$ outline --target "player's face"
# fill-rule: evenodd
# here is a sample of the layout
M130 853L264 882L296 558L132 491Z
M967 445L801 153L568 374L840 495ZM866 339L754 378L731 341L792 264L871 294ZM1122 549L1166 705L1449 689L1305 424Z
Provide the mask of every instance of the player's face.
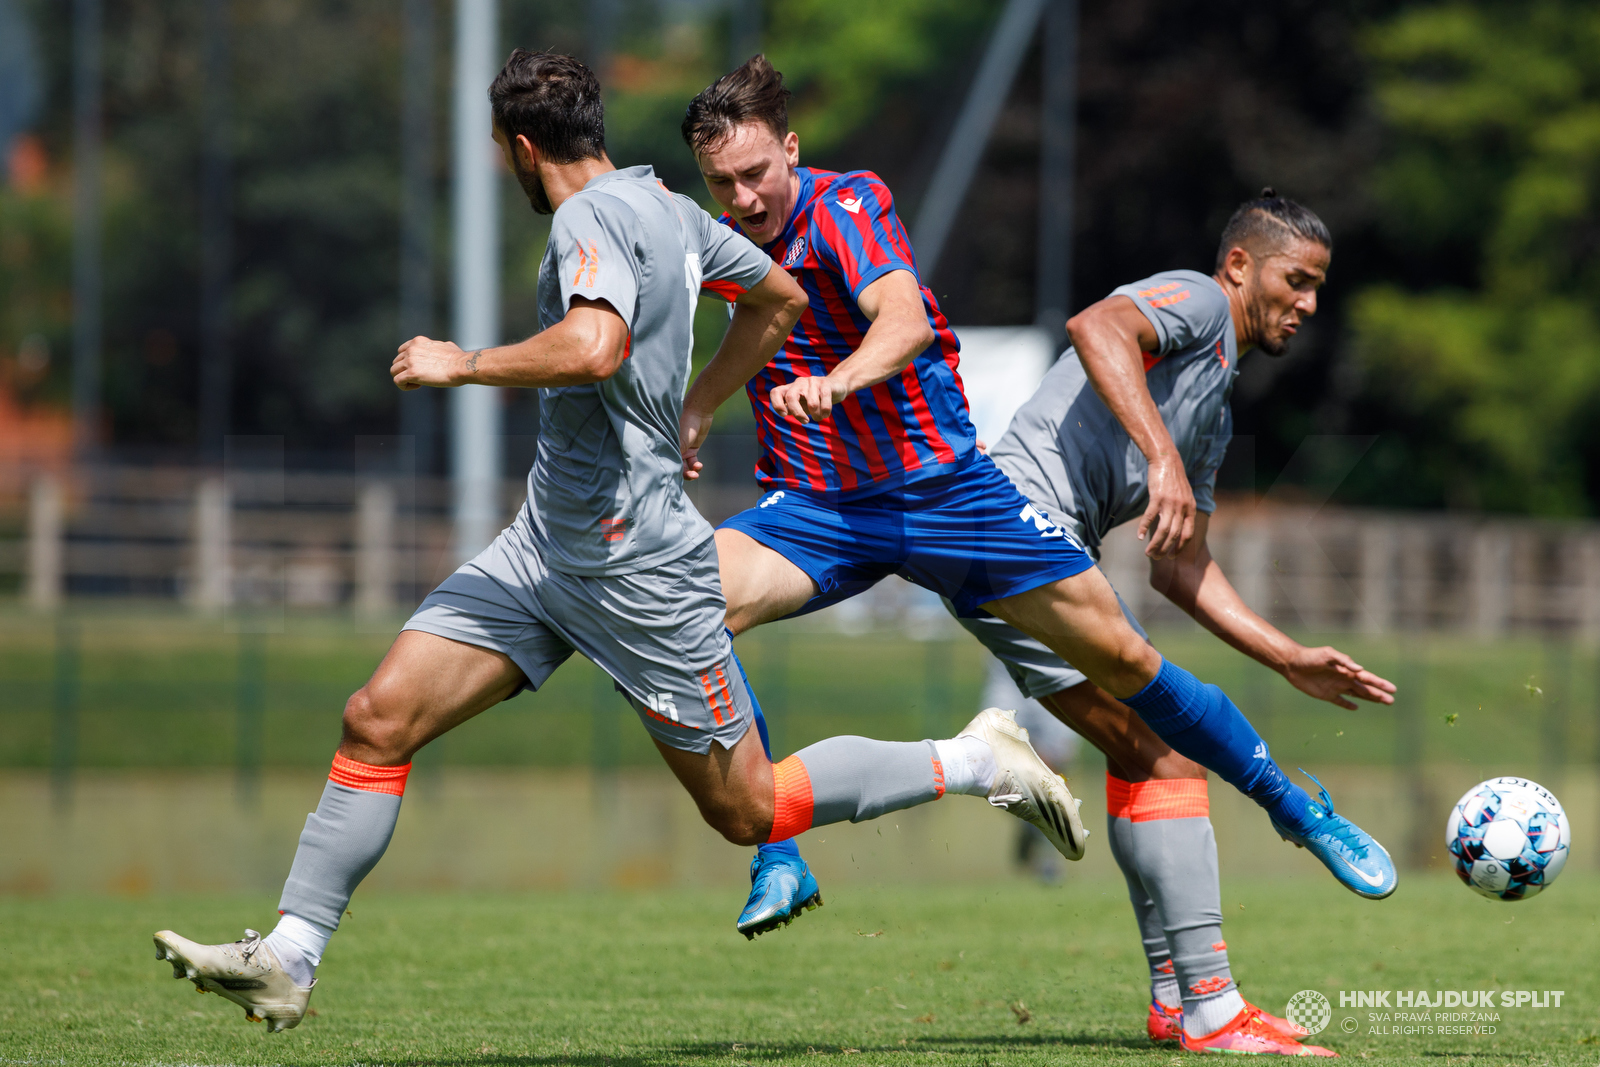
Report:
M1269 355L1278 357L1287 351L1291 340L1305 319L1315 314L1317 307L1317 292L1325 280L1330 258L1329 250L1316 242L1297 240L1287 247L1252 262L1246 275L1245 300L1254 345Z
M798 191L798 137L792 130L781 141L768 126L758 121L740 125L727 137L698 159L703 178L713 199L734 218L746 235L759 245L774 241L789 220Z
M536 213L544 215L553 214L554 209L535 167L531 162L531 145L525 147L523 143L526 139L520 137L515 143L517 150L513 150L513 145L496 124L493 130L493 138L500 147L507 165L517 178ZM529 155L528 161L519 157Z

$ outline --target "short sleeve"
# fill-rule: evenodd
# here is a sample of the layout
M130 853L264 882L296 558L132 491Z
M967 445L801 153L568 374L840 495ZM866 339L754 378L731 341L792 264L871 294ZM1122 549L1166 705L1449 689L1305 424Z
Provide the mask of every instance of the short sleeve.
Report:
M627 233L632 210L614 197L582 194L565 202L555 215L549 240L555 257L563 314L574 297L607 301L632 327L640 285L640 266Z
M1227 299L1213 278L1191 271L1171 271L1156 275L1139 282L1117 288L1112 294L1130 297L1151 323L1158 335L1159 347L1154 355L1163 356L1211 341L1232 326Z
M895 210L892 196L886 185L871 172L860 172L841 176L820 195L812 217L812 229L817 238L815 253L821 261L841 275L852 298L877 279L899 269L917 275L909 239Z
M717 221L687 198L681 198L684 203L684 211L692 212L700 235L700 263L703 289L731 301L761 282L773 266L771 257L736 229Z

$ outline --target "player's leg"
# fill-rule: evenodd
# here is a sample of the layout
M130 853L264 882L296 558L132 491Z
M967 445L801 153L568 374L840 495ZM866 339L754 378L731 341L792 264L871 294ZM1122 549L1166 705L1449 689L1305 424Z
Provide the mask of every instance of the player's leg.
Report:
M1397 875L1387 852L1369 835L1333 811L1325 791L1319 804L1286 777L1251 724L1219 687L1205 684L1155 651L1125 619L1114 591L1097 567L1078 574L983 604L986 610L1045 644L1139 716L1172 748L1213 771L1264 808L1282 837L1312 850L1344 886L1361 895L1378 900L1393 892Z
M427 633L403 630L368 683L346 702L342 739L316 811L308 816L279 905L280 923L265 939L248 930L244 940L226 945L202 945L167 930L156 934L157 956L171 961L176 976L243 1005L248 1019L266 1019L272 1031L294 1027L303 1017L321 957L339 923L353 891L381 858L393 834L413 754L429 741L516 692L525 681L524 672L504 654Z
M818 594L818 585L809 574L777 551L736 528L724 526L718 529L715 536L721 582L726 605L725 624L733 637L754 627L796 613Z

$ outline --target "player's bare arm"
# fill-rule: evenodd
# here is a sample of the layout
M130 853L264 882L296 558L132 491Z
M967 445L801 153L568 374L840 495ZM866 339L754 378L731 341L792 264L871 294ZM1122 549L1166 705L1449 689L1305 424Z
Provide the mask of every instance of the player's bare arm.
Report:
M1196 503L1183 462L1150 394L1145 375L1144 352L1155 352L1160 344L1154 327L1129 297L1118 294L1094 304L1069 320L1066 328L1092 386L1149 462L1149 504L1136 530L1141 540L1149 539L1145 554L1154 560L1169 558L1181 550L1193 538Z
M390 370L395 384L405 391L425 386L452 387L468 384L531 388L588 384L608 379L619 369L626 354L629 335L628 325L607 301L573 297L566 316L554 326L515 344L466 352L452 342L416 337L402 344Z
M804 291L788 273L775 264L759 284L739 295L734 303L732 320L715 355L699 375L686 395L680 425L680 446L684 460L684 478L696 480L703 465L696 456L711 426L716 410L739 390L773 358L808 304Z
M1311 648L1298 643L1247 607L1210 553L1206 540L1210 515L1198 513L1194 538L1176 557L1152 562L1150 585L1226 643L1283 675L1291 684L1307 694L1346 709L1357 707L1347 697L1392 705L1395 685L1365 669L1348 655L1330 646Z
M872 324L856 351L841 362L826 376L804 377L771 390L770 399L774 412L801 422L829 419L833 405L854 391L876 385L900 373L935 340L917 278L908 270L893 270L862 289L856 303Z

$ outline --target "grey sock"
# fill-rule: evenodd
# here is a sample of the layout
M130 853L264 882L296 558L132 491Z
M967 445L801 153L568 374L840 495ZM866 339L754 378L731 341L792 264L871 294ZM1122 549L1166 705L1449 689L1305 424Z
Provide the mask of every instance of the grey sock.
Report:
M933 741L887 742L849 735L828 738L795 753L809 777L812 796L812 827L847 820L855 823L937 799L943 792L942 776L935 776L936 748Z
M308 816L278 909L335 930L354 890L381 858L393 834L402 797L354 789L329 781L315 811Z
M1125 825L1125 848L1140 881L1156 907L1168 945L1187 1015L1194 1013L1200 1000L1219 997L1236 990L1221 930L1220 892L1214 832L1208 816L1141 821L1114 820Z
M1111 851L1126 880L1149 969L1152 1001L1175 1008L1180 1006L1181 1000L1167 938L1158 909L1145 888L1134 860L1134 845L1131 832L1133 825L1130 820L1117 818L1108 814L1107 820Z

